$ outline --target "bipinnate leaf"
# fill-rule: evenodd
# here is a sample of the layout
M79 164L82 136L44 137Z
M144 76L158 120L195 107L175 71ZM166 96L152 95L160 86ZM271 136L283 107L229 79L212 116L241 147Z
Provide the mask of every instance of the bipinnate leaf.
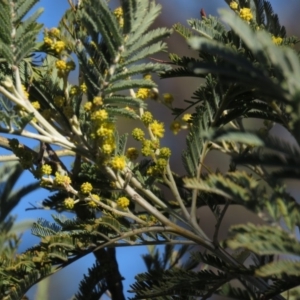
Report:
M299 255L300 251L300 244L298 240L293 236L285 231L279 226L259 226L249 223L245 225L238 225L231 227L230 232L230 237L224 241L224 245L232 249L236 249L241 247L249 250L260 255L285 254L295 255Z

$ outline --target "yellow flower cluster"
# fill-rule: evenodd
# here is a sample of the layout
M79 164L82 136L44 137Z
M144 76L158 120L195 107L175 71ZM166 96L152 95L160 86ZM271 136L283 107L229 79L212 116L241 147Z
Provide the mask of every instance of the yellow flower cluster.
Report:
M126 157L124 156L116 156L111 159L110 164L112 168L118 171L122 171L125 168L126 164Z
M280 37L278 37L272 36L272 40L275 45L279 45L282 44L283 39Z
M115 125L112 123L107 122L103 122L98 128L96 132L97 134L97 136L104 137L107 139L113 138L115 130Z
M96 201L100 202L98 201L100 201L100 197L96 194L91 194L91 200L88 202L88 206L92 208L96 208L98 205Z
M23 84L21 85L24 96L28 99L29 98L29 94L26 89L26 88Z
M168 159L171 155L171 151L170 148L166 147L164 147L160 149L159 155L160 157Z
M71 180L69 176L60 174L61 173L57 172L55 174L54 183L58 185L69 185L71 184Z
M151 93L151 90L147 88L139 88L136 94L136 97L142 100L145 100L150 97Z
M86 102L83 107L86 112L87 112L91 111L93 103L91 102Z
M58 106L59 107L60 107L64 106L65 102L65 98L62 96L55 96L54 99L54 104Z
M58 28L54 27L50 29L49 33L51 36L58 37L60 34L60 30Z
M158 158L154 166L150 166L147 171L147 175L154 176L156 176L160 174L164 173L165 170L168 163L168 161L167 160L163 158Z
M140 219L144 221L147 221L148 219L147 215L146 214L142 214L138 216L139 218Z
M150 223L151 225L154 224L158 223L158 219L155 217L151 215L149 218Z
M84 83L80 85L80 90L84 93L88 92L87 91L87 87L85 83Z
M86 102L83 107L86 113L90 115L90 118L92 126L91 127L92 131L90 136L97 141L98 145L101 150L103 154L108 155L112 153L116 147L115 138L115 124L109 121L109 115L107 111L103 107L101 108L103 104L103 100L101 96L94 97L92 102Z
M142 141L142 145L141 152L143 156L151 156L155 154L156 150L158 150L160 145L159 141L157 140L151 140L145 139Z
M132 134L133 138L138 141L140 141L144 140L144 138L145 134L143 130L139 128L135 128L134 130L133 128Z
M148 125L153 122L153 116L151 112L147 111L145 112L144 113L141 118L141 121L146 125Z
M239 5L238 4L237 2L233 1L231 1L229 5L232 10L237 10Z
M65 98L62 96L55 96L54 99L54 104L59 107L62 107L63 106L65 102Z
M106 142L102 144L101 149L102 150L104 154L108 155L112 153L115 148L115 144L114 141L108 142L110 141L106 141Z
M102 97L98 96L97 96L93 98L93 103L95 106L99 106L103 105L103 101Z
M80 188L80 189L83 194L87 194L91 192L93 188L93 186L88 182L86 182L82 184Z
M182 118L183 121L187 122L191 120L192 119L192 115L190 114L184 114Z
M46 164L45 164L41 166L41 173L44 175L51 175L52 173L52 167L50 165Z
M54 49L55 52L59 54L60 53L64 50L66 46L64 42L62 41L58 41L51 45L51 48Z
M120 27L123 28L124 24L123 11L122 7L119 7L114 10L114 15L115 15L117 20Z
M37 101L33 101L35 102L31 102L32 106L37 110L39 110L41 107L39 102Z
M173 121L171 124L170 128L171 130L175 135L178 134L178 133L181 129L181 123L178 121Z
M91 115L91 120L93 120L104 121L108 119L108 114L106 110L104 109L99 109L101 110L94 111Z
M155 167L158 171L163 172L165 169L167 165L167 160L163 158L158 158L160 159L157 159Z
M164 93L166 94L163 94L164 103L168 105L171 105L173 103L174 99L173 95L169 93Z
M71 118L73 115L74 114L73 109L71 105L66 105L68 106L63 107L63 111L65 115L69 118Z
M60 71L63 71L67 69L67 65L65 61L63 60L57 60L55 64L57 69Z
M113 12L117 19L118 18L123 17L123 11L122 7L118 7L113 11L115 12Z
M192 119L192 115L190 114L184 114L181 120L176 120L172 122L170 126L170 130L176 135L182 129L186 129L190 126L191 126L190 122Z
M50 46L53 44L53 40L50 38L46 36L46 38L45 36L43 40L45 45Z
M74 96L72 95L78 95L80 91L80 89L77 85L73 85L70 89L70 93L69 91L70 95Z
M240 10L239 14L242 19L248 21L248 22L253 19L253 15L250 8L244 8L240 9Z
M149 127L155 137L162 138L164 135L165 130L164 128L164 124L161 122L159 122L155 120L155 121L150 124Z
M66 43L60 40L57 40L60 34L60 30L56 28L52 28L47 32L45 33L44 42L45 46L49 47L53 50L58 54L62 53L66 48Z
M138 149L137 149L133 147L129 148L128 148L126 152L126 157L132 161L137 159L139 155L139 153Z
M129 208L128 207L130 203L130 200L126 197L121 197L119 198L118 198L117 202L116 202L119 207L123 209Z
M69 197L67 198L63 201L63 203L65 208L71 210L74 208L75 203L74 199L73 199Z
M88 206L92 208L96 208L98 206L97 203L91 200L89 201L88 202Z
M145 100L149 98L153 98L154 96L152 90L148 88L139 88L136 94L136 97L142 100ZM152 81L151 78L152 78L150 74L145 74L143 77L145 80Z

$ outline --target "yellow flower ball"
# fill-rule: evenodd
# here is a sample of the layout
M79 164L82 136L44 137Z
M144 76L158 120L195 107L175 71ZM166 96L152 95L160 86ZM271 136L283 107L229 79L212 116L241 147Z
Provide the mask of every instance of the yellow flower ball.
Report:
M26 88L22 83L21 87L25 97L28 99L29 97L29 93L28 93Z
M167 160L163 158L160 158L156 161L156 165L155 166L157 170L161 172L164 171L167 165Z
M229 5L232 10L237 10L238 8L238 3L234 1L232 1L232 3L231 1Z
M154 122L153 122L149 125L150 129L155 137L162 138L164 135L165 130L164 128L164 124L161 122L159 122L155 120Z
M170 128L171 130L175 135L178 134L178 133L181 129L181 123L178 121L173 121L171 124Z
M106 110L102 109L100 110L98 110L92 113L91 116L91 120L106 121L104 120L108 119L108 114Z
M136 94L136 97L140 99L145 100L150 97L151 91L150 89L146 88L142 88L138 89L138 90Z
M139 153L138 149L137 149L133 147L129 148L128 148L126 152L126 157L131 160L132 160L132 161L137 159L139 155Z
M64 50L66 45L65 44L63 41L58 41L53 44L55 45L52 45L52 47L55 51L56 53L60 53Z
M71 87L70 90L70 95L78 95L80 91L79 87L75 85Z
M280 37L278 37L272 36L272 40L275 45L279 45L282 44L283 39Z
M192 115L190 114L184 114L182 118L183 121L187 122L192 119Z
M69 197L65 199L63 203L66 209L70 209L70 210L74 208L75 203L74 199L73 199Z
M240 14L239 12L240 17L244 20L249 21L253 19L253 15L250 8L244 8L240 9Z
M142 141L144 138L145 134L143 130L139 128L134 128L136 129L133 129L132 133L132 137L136 140L138 141Z
M51 46L53 44L53 40L52 39L48 37L44 37L44 41L43 39L45 45L47 46Z
M88 206L92 208L96 208L98 205L96 201L100 202L98 201L100 201L100 197L96 194L91 194L91 200L88 202Z
M65 102L65 98L62 96L55 96L54 99L54 104L59 107L62 107L63 106Z
M65 61L63 60L57 60L55 64L57 69L61 71L66 70L67 66Z
M153 116L151 112L147 111L145 112L144 113L141 118L141 121L146 125L148 125L153 122Z
M116 202L119 207L123 209L125 209L129 206L130 202L130 200L126 197L121 197L119 198L118 198L117 202Z
M87 194L91 192L93 188L93 186L88 182L86 182L82 184L80 188L81 192L85 194Z
M118 170L120 171L124 169L126 165L126 160L125 156L116 156L112 158L110 164L111 165L113 169Z
M146 80L151 80L152 78L151 74L146 74L142 77Z
M103 101L102 97L98 96L97 96L93 98L93 104L97 106L103 105Z
M167 158L166 159L170 157L171 156L171 152L170 148L166 147L164 147L160 149L159 156L163 158Z
M80 85L80 89L84 94L87 90L87 87L85 83L84 83Z
M150 156L154 151L153 152L152 141L150 140L143 140L142 145L141 152L143 156Z
M164 93L166 94L163 94L163 98L165 103L168 104L172 104L173 100L174 102L174 96L173 98L172 94L168 93Z
M86 102L83 107L86 112L89 112L92 108L92 103L90 102Z
M111 154L115 148L115 144L109 143L105 143L101 146L101 150L102 150L104 154Z
M39 110L41 107L39 102L37 101L33 101L35 102L31 102L32 106L37 110Z
M60 30L58 28L54 27L50 29L49 34L50 34L57 37L58 36L60 35Z
M51 175L52 173L52 167L50 165L46 164L42 165L41 169L41 173L44 175Z
M123 16L123 11L122 7L117 7L113 12L116 17L119 18Z
M63 175L58 172L55 173L54 183L58 185L69 185L71 184L71 180L69 176Z

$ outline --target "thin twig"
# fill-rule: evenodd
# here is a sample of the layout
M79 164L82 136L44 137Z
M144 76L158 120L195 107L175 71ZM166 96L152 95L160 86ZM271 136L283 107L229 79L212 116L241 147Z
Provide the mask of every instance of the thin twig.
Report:
M219 217L215 226L215 231L213 237L213 241L215 245L215 246L219 246L218 237L220 227L226 212L229 206L230 202L231 201L227 200L225 205L222 211L220 216Z
M166 172L168 176L168 180L166 179L164 175L165 182L169 187L179 205L187 221L190 219L190 215L186 208L180 195L176 184L172 173L170 167L169 163L168 161L166 168Z
M191 221L192 223L195 227L198 226L197 217L197 206L198 190L196 189L194 189L192 195L191 213ZM208 146L208 142L205 142L203 146L202 152L200 157L200 161L198 166L196 178L198 180L200 180L202 168L206 154Z

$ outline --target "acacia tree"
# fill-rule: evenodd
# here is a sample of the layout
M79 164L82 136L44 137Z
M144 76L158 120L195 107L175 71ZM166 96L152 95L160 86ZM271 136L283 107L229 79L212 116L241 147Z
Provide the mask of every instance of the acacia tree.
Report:
M230 9L220 12L220 19L201 13L201 18L188 20L189 29L177 23L172 29L181 35L196 55L182 57L170 52L168 62L150 59L154 54L166 50L164 39L170 35L172 30L163 28L149 29L160 12L161 6L150 0L123 0L117 9L111 10L105 0L85 0L70 4L57 28L45 29L43 42L36 41L42 25L37 22L41 9L26 17L37 0L9 0L0 2L0 79L1 107L0 146L14 153L1 160L18 159L21 166L33 174L39 186L55 193L43 200L43 207L62 213L66 211L74 213L74 218L68 219L61 214L53 215L53 223L38 219L31 232L40 238L40 243L19 255L15 255L20 240L11 232L13 221L8 214L22 196L36 187L36 183L11 197L11 189L20 171L13 172L10 178L2 176L1 220L0 293L2 299L20 299L31 286L90 253L95 254L95 264L82 281L73 299L99 299L107 290L113 299L123 299L122 278L115 255L116 247L124 245L166 245L163 258L156 251L144 257L148 271L138 275L131 288L133 299L206 299L215 293L233 299L299 299L299 261L279 258L282 253L299 257L300 245L295 233L300 221L299 204L286 190L284 182L287 178L299 179L299 123L300 67L299 56L292 48L298 39L287 36L269 2L264 0L227 0ZM147 108L147 99L161 100L177 118L170 126L174 132L184 128L188 131L182 158L186 172L183 177L173 173L169 160L172 148L162 147L165 128L164 120L156 120ZM170 94L161 95L151 76L154 72L162 78L190 76L198 78L200 86L183 108L172 107ZM263 226L247 223L232 227L226 239L220 242L218 233L227 209L233 205L241 205L263 220ZM228 171L224 173L210 171L203 162L212 149L226 153L231 161ZM206 205L215 216L215 234L210 239L199 225L198 209ZM141 147L127 147L127 134L119 135L116 120L135 119L139 125L130 133ZM270 130L275 123L285 127L295 139L293 146L271 134ZM259 130L246 130L244 124L246 117L264 120ZM18 140L19 136L39 141L39 150L32 149ZM69 84L69 73L77 68L79 72L78 85ZM62 156L73 156L72 168L65 167ZM187 109L193 109L193 114L185 114ZM188 260L181 258L189 253ZM241 285L233 285L236 279Z

